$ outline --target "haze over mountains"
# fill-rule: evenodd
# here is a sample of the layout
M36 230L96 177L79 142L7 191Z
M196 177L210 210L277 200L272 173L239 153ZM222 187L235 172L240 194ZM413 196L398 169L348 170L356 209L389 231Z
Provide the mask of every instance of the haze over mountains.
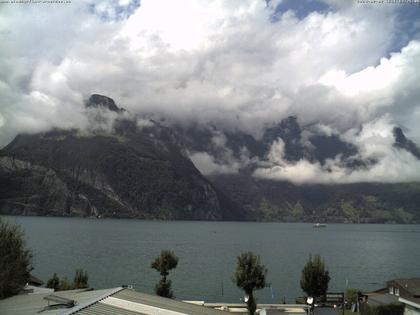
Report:
M381 162L382 155L376 159L363 153L357 144L346 141L346 137L321 128L317 125L301 126L298 117L290 116L267 128L258 136L237 130L221 130L214 125L196 124L184 125L162 118L159 122L144 116L133 115L116 104L110 97L93 94L86 103L84 112L89 122L88 129L55 130L43 133L20 135L0 151L0 186L2 190L0 213L6 214L121 217L171 219L228 220L332 221L341 222L416 222L420 217L420 183L402 182L391 176L388 183L378 183L373 176L368 182L364 174L370 174ZM405 136L401 128L395 126L390 132L393 154L406 155L419 161L420 155L417 146ZM307 168L316 166L320 173L306 175ZM365 132L361 127L359 134Z

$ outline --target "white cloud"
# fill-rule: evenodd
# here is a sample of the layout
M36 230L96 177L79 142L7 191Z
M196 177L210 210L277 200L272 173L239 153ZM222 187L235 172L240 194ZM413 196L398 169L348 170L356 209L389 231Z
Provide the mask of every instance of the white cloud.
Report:
M217 174L230 174L239 172L240 165L236 162L228 163L220 163L216 161L214 157L209 154L205 152L195 152L197 153L190 154L189 157L194 164L197 169L204 175Z
M410 135L420 135L420 128L413 117L419 113L419 93L420 42L413 41L399 52L387 56L397 22L392 6L341 6L335 1L325 0L336 9L325 13L313 12L300 21L291 11L280 14L276 23L272 23L270 18L276 7L274 1L269 5L259 0L146 0L126 19L119 19L116 6L131 6L131 1L97 1L92 14L88 1L77 1L68 6L10 6L0 12L0 38L2 45L0 56L0 146L6 145L19 132L35 132L55 127L69 128L87 126L82 100L94 92L114 97L118 104L135 113L145 113L185 122L211 123L228 130L242 129L257 135L263 127L295 113L303 123L318 123L324 133L349 133L356 126L367 125L388 114L389 125L395 122L409 127ZM289 174L305 173L308 169L309 179L325 172L320 166L303 161L296 165L288 165ZM195 163L210 165L209 170L220 168L217 162L203 153L196 153ZM387 154L401 162L407 162L409 158L386 143ZM354 137L359 147L370 150L369 138ZM235 170L237 166L230 161L229 169ZM213 139L222 146L223 138ZM105 13L108 19L100 18Z
M140 129L152 127L156 124L152 123L154 122L148 119L138 118L137 118L136 123L137 127Z
M420 160L406 150L400 150L394 146L393 125L388 117L384 116L363 126L361 130L351 129L341 137L358 147L359 153L354 157L364 161L376 161L370 165L357 168L346 166L345 162L339 154L333 159L328 159L323 166L318 162L311 162L305 159L294 162L285 161L284 150L284 143L280 138L272 143L267 161L260 163L260 167L254 171L254 176L268 179L289 181L296 184L315 183L328 184L366 182L385 182L390 183L420 181Z

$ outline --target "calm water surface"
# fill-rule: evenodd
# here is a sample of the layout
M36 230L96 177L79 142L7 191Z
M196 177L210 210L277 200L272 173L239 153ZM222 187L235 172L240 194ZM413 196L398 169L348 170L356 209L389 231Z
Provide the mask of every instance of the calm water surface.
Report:
M331 274L330 291L342 291L347 286L366 290L380 288L386 280L398 277L420 277L420 225L359 225L329 224L326 228L314 229L311 224L289 223L198 222L180 221L172 222L106 219L102 220L73 218L16 217L3 217L7 220L20 224L25 232L28 246L34 253L34 274L46 281L54 272L72 279L75 269L80 267L89 271L89 283L96 288L113 287L131 283L138 291L151 292L159 277L158 273L150 268L151 261L164 249L174 250L179 257L179 265L170 275L176 297L183 299L194 299L210 301L238 301L242 294L231 281L238 253L252 251L260 255L268 270L268 279L272 286L259 292L259 302L280 302L284 296L289 303L301 294L299 283L302 268L310 253L319 253L326 261Z

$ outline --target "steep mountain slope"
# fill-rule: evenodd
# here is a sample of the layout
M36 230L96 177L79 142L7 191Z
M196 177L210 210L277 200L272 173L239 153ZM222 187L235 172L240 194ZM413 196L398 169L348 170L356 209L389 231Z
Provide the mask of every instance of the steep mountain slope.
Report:
M345 141L336 134L320 132L310 126L300 126L297 117L289 117L273 126L267 127L258 139L243 132L223 132L212 126L207 127L195 126L177 130L182 136L194 162L205 171L200 163L213 164L206 176L231 198L250 212L250 219L263 220L296 221L363 222L397 222L401 223L420 222L420 183L353 183L349 184L331 183L326 184L312 183L295 184L284 180L272 180L255 177L254 172L259 166L269 162L271 145L280 139L284 145L282 155L283 162L292 165L302 160L325 167L328 172L328 160L333 161L339 156L341 166L349 171L366 170L377 162L375 159L362 157L354 144ZM400 127L395 127L393 131L395 149L412 155L420 160L420 152L415 143L406 138ZM208 157L203 160L203 154Z
M122 118L116 120L114 133L93 132L87 133L76 130L69 131L57 130L37 135L19 135L7 146L1 152L0 184L2 188L0 200L0 213L63 215L81 215L173 219L204 219L208 220L243 219L245 215L238 206L221 193L205 178L201 174L172 141L170 132L164 128L156 128L154 133L146 132L139 129L134 121ZM117 112L121 111L110 98L93 95L88 102L89 106L105 108Z
M273 180L256 176L256 169L280 163L276 167L293 166L302 161L319 167L326 173L330 172L331 163L348 171L365 171L377 162L374 158L363 156L355 143L348 142L346 138L315 126L301 126L297 117L289 117L266 128L257 136L238 130L222 130L213 125L182 125L167 121L162 123L143 117L135 117L117 106L111 98L93 94L86 103L86 112L90 125L82 130L54 130L33 135L19 135L7 146L0 151L0 214L104 216L138 218L213 220L258 220L352 222L390 222L409 223L420 222L420 183L381 183L321 184L316 182L294 183L284 180ZM395 127L389 139L393 150L420 160L420 151L415 143L405 137L401 128Z
M309 185L296 185L288 182L257 179L247 175L239 174L233 174L223 175L219 174L210 176L210 180L230 197L239 203L251 213L250 217L258 220L295 222L295 221L318 222L336 222L341 223L345 222L362 223L420 223L420 183L405 183L391 184L369 183L342 184L330 185L313 184Z
M175 131L182 138L184 146L191 152L205 152L214 157L216 161L225 162L227 153L232 158L239 159L245 152L250 159L254 158L261 160L266 159L272 145L276 140L281 139L284 143L284 156L287 161L295 162L304 158L310 161L317 161L323 164L328 158L333 159L339 154L345 158L351 157L357 153L357 148L352 144L344 141L334 134L319 133L307 126L306 128L302 128L298 122L298 118L294 116L290 116L273 126L268 126L264 130L263 134L258 138L242 131L222 131L213 126L191 125L187 127L174 126Z

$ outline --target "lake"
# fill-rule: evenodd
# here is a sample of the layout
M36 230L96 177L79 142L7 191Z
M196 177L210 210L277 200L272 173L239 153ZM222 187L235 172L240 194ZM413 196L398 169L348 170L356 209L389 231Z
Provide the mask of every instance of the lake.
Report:
M302 269L310 253L320 254L327 264L331 276L330 291L342 291L349 287L365 290L377 289L385 285L385 281L395 278L420 276L420 225L368 225L330 224L325 228L313 228L312 224L296 223L213 222L173 221L154 221L103 219L28 217L15 217L9 216L2 219L19 224L24 231L28 246L34 254L34 275L46 281L55 272L72 280L76 267L88 270L90 285L98 289L130 284L137 290L151 293L155 284L159 279L159 274L149 266L162 249L172 249L179 257L178 267L170 273L176 298L203 300L211 302L218 301L238 302L243 293L231 282L237 255L244 251L252 251L259 255L268 269L268 277L271 287L258 292L258 302L282 302L285 296L287 302L293 302L296 297L302 294L299 283Z

